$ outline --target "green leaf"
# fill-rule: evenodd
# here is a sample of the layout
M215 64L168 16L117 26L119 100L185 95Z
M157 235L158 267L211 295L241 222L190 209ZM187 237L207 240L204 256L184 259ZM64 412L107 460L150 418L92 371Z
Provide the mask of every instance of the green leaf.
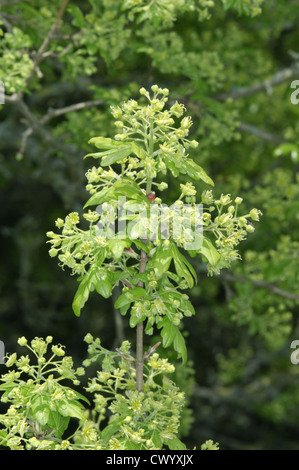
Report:
M80 29L84 27L85 23L85 18L81 10L78 6L71 4L69 5L68 6L68 10L72 15L75 18L72 20L72 24Z
M39 424L43 426L47 424L49 419L50 413L50 407L49 403L51 398L45 395L38 395L32 398L31 406L31 409L33 417L37 420Z
M177 326L172 323L170 319L166 314L163 318L157 325L158 329L162 328L161 330L162 342L162 346L165 348L169 347L173 343L174 350L178 353L178 357L182 359L183 364L185 364L187 359L187 351L184 339L180 331Z
M193 267L180 252L177 247L173 244L172 246L172 250L175 267L177 273L181 278L185 279L189 287L191 288L194 286L194 282L197 278L196 273Z
M165 156L163 156L163 160L165 163L167 167L172 173L174 177L178 177L180 172L176 165L169 157Z
M65 417L75 417L79 419L84 419L85 415L84 414L84 410L82 409L82 405L77 401L64 399L60 399L62 400L57 401L56 406L57 412L58 410L60 414Z
M198 252L203 254L207 259L210 264L215 267L218 263L220 259L220 255L210 240L206 238L204 238L202 246L198 251Z
M142 444L140 443L138 444L132 441L128 441L128 439L125 444L125 449L128 450L140 450L142 448Z
M153 442L155 447L159 449L161 449L163 445L163 442L160 436L160 432L157 430L155 430L152 435L151 438Z
M195 310L192 304L189 300L182 300L181 303L181 308L185 314L186 311L190 311L191 313L191 315L195 315Z
M120 295L115 303L115 308L121 308L125 306L129 305L133 302L138 300L142 297L146 297L146 293L145 289L140 287L135 287L137 288L133 288L126 291Z
M131 146L132 153L135 153L136 156L142 160L146 157L146 153L143 147L141 147L137 144L134 141Z
M129 322L131 328L135 328L137 324L145 320L146 319L146 315L144 315L140 316L135 314L131 314Z
M90 139L88 143L90 144L94 144L97 148L105 150L113 149L117 148L124 147L124 143L123 142L114 140L114 139L102 137L94 137Z
M108 276L105 278L100 278L96 272L93 277L92 281L96 290L98 294L105 298L109 298L111 296L113 287L112 284L109 279Z
M119 259L123 253L124 249L130 247L131 242L129 241L131 240L124 239L120 239L114 238L116 239L111 239L108 241L108 245L115 259Z
M84 158L90 157L90 156L96 159L101 157L101 166L107 166L112 165L112 164L122 160L130 155L131 151L131 146L125 146L127 147L123 147L109 150L105 152L100 152L87 154Z
M67 390L71 391L72 395L76 397L78 399L82 400L88 404L90 405L90 401L83 395L75 390L69 387L64 386L64 390Z
M55 437L60 438L61 438L63 434L67 428L69 423L70 417L66 417L61 414L57 411L50 410L50 413L48 423L47 423L49 427L50 428L54 431Z
M162 346L165 348L169 347L172 343L174 339L176 332L176 326L170 321L168 317L164 317L162 321L157 324L157 328L162 328L161 332L162 340Z
M236 0L222 0L224 5L224 9L227 10L229 9L234 5L235 1Z
M127 229L127 233L131 240L135 240L142 237L145 238L146 236L145 230L145 226L142 220L139 220L138 222L135 220L133 220L128 224ZM139 219L138 217L137 220Z
M101 266L106 257L106 249L104 248L100 248L100 249L96 251L96 264L99 268Z
M115 308L121 309L125 307L129 308L129 307L132 302L132 300L128 299L128 298L125 294L127 293L124 293L120 295L115 303Z
M148 254L151 248L149 245L145 245L143 241L142 240L134 239L133 243L135 244L137 248L143 250Z
M167 247L162 243L157 249L154 255L149 261L147 264L147 271L150 270L154 270L156 276L159 278L166 272L168 271L171 262L173 257L172 245L170 243Z
M140 202L145 202L150 205L150 202L139 186L136 182L128 179L122 179L124 180L115 182L114 187L114 191L117 196L126 196L130 198L134 199Z
M100 277L97 270L97 266L93 266L95 267L90 268L89 272L81 278L80 284L73 299L72 308L76 316L80 316L81 311L88 299L91 292L95 289L99 294L105 298L107 298L111 296L113 286L106 272L105 275Z
M179 358L181 357L182 359L182 363L185 364L187 360L187 351L185 341L181 333L177 327L176 328L176 332L173 343L174 348L177 353Z
M90 269L90 272L86 275L82 279L74 297L72 304L72 308L75 315L79 317L82 309L87 301L89 297L90 292L94 286L92 282L93 273Z
M203 169L202 167L197 164L191 159L187 159L182 162L182 168L186 174L187 173L192 179L198 180L200 179L206 183L212 186L214 186L214 182L213 181L207 174Z
M105 427L101 433L101 441L102 439L104 445L107 444L114 434L118 432L120 428L120 426L123 420L123 418L117 418L115 419Z
M110 200L111 200L113 193L113 187L105 187L100 191L92 195L90 199L88 200L84 206L84 210L87 207L94 205L99 205Z
M175 437L171 438L173 439L168 440L167 439L165 443L169 448L171 450L185 450L187 449L185 445L179 438Z
M146 196L141 190L137 183L133 181L126 179L121 180L123 181L116 181L112 186L104 188L99 192L92 195L85 205L84 208L94 205L98 205L103 203L108 202L112 199L115 199L120 196L124 196L137 201L140 203L146 202L149 206L150 202Z
M7 444L6 439L9 435L9 432L5 430L0 430L0 438L1 446L5 446L6 448Z

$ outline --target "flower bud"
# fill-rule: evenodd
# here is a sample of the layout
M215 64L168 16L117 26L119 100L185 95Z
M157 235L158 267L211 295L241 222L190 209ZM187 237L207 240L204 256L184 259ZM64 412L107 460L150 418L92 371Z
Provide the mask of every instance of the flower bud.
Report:
M243 198L239 197L236 197L235 200L236 205L237 204L241 204L243 202Z
M251 210L249 214L251 219L255 221L259 221L259 215L262 215L262 212L259 210L255 208Z
M190 146L193 148L197 148L199 144L196 140L192 140L190 143Z
M17 341L20 346L25 346L27 344L27 340L24 336L20 338L19 337L18 341Z

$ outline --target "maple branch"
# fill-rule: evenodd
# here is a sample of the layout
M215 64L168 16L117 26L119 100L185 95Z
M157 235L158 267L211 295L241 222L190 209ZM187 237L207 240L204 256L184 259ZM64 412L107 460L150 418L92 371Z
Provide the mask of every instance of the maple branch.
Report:
M238 277L233 275L229 273L221 273L221 277L226 280L232 282L248 282L248 281L252 283L252 285L258 288L264 288L278 295L288 299L298 301L299 299L299 294L296 294L285 290L280 288L274 283L261 280L253 280L249 278L243 277Z
M90 100L92 101L88 101L76 103L65 107L56 109L50 108L42 119L40 124L45 124L51 120L52 119L65 114L72 112L81 110L90 107L94 107L103 104L103 100Z
M27 86L30 81L38 69L39 64L42 60L45 52L48 46L51 41L53 34L55 31L59 23L62 18L65 11L67 7L69 0L64 0L61 6L57 16L42 44L36 54L31 72L27 80Z
M269 95L273 93L273 87L277 86L285 82L299 77L299 62L295 62L291 67L278 71L277 73L268 79L248 86L232 88L229 92L219 94L213 97L216 101L225 101L230 98L233 99L242 99L265 90Z

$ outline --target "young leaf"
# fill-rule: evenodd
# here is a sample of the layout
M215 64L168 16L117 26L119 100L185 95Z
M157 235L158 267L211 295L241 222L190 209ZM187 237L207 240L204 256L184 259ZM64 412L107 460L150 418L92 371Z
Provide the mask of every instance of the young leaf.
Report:
M104 445L107 444L114 434L118 432L120 428L120 426L123 420L123 417L122 417L114 419L110 424L109 424L105 427L101 433L101 441L102 439Z
M138 287L134 288L133 288L126 291L120 295L115 303L115 308L120 308L127 307L127 310L128 309L131 303L140 299L141 298L146 296L146 292L144 288Z
M207 174L203 169L202 167L197 164L191 159L185 159L182 164L182 168L186 174L187 173L192 179L196 180L200 179L206 183L212 186L214 186L214 182L213 181Z
M85 23L85 18L81 10L78 6L70 4L69 6L68 4L68 10L74 18L72 21L72 25L73 24L79 28L83 28Z
M72 308L76 316L80 316L81 309L83 308L89 297L90 292L94 286L93 285L92 283L93 271L89 270L91 271L86 275L82 279L74 297L72 305Z
M84 206L84 209L90 206L95 205L99 205L110 200L111 200L113 193L113 187L105 187L100 191L92 195L90 199L88 200Z
M146 202L149 206L150 202L146 196L141 190L138 184L134 181L125 178L121 181L119 181L115 182L114 187L114 193L118 196L125 196L140 202Z
M123 181L116 181L112 186L104 188L99 192L92 195L85 205L84 208L94 205L98 205L103 203L108 202L112 199L115 199L120 196L124 196L135 200L140 203L144 202L149 205L151 203L146 196L141 190L137 183L126 179L121 180Z
M90 156L96 159L101 157L101 166L107 166L112 165L112 164L122 160L130 155L131 151L131 146L125 146L127 147L123 147L109 150L105 152L100 152L87 154L84 158L90 157Z
M123 253L124 249L129 247L131 243L130 240L124 239L119 239L115 238L109 240L108 245L115 259L119 259Z
M138 145L138 144L134 142L133 141L131 145L132 153L135 153L136 156L141 159L141 160L145 158L146 154L144 148Z
M154 444L158 449L162 448L163 444L163 442L160 436L160 432L157 430L155 430L152 435L151 438Z
M168 317L165 316L162 321L160 321L157 325L158 328L162 328L161 332L162 340L162 344L164 348L165 348L169 347L172 343L174 339L175 335L175 325L170 321Z
M60 414L65 417L75 417L79 419L84 419L85 416L84 413L83 405L77 401L73 400L70 400L62 398L61 400L57 401L56 406L57 412L58 410Z
M57 411L50 410L50 413L48 423L49 428L53 430L55 437L59 438L60 439L67 428L71 417L67 417L63 416Z
M177 273L181 278L185 279L189 287L192 288L194 285L194 278L196 281L197 277L194 269L192 266L180 252L176 246L172 244L172 250L175 268Z
M89 400L83 395L75 390L72 389L72 388L64 386L65 391L66 390L69 390L73 396L77 398L79 400L81 400L85 402L90 405L91 404Z
M135 328L137 324L145 320L146 319L146 315L140 315L142 316L135 314L131 314L129 323L131 328Z
M121 309L125 307L129 308L129 307L132 302L132 300L131 300L126 296L126 292L120 295L115 303L115 308Z
M149 261L147 264L147 270L154 270L155 274L158 278L162 276L164 273L168 271L173 255L172 249L172 245L166 246L162 243L157 249L154 255Z
M184 338L176 325L174 325L166 314L163 318L156 326L160 329L161 327L162 344L165 348L169 347L173 343L174 350L178 353L178 357L182 359L183 364L185 364L187 357L187 351Z
M108 277L103 278L99 278L98 274L96 272L93 277L92 281L96 290L98 294L105 298L109 298L111 296L112 290L112 284Z
M51 398L45 395L37 395L32 398L32 400L31 409L33 417L37 420L39 424L43 426L47 424L49 419L50 413L50 407L49 403Z
M187 450L186 446L185 445L179 438L175 437L174 437L169 440L166 440L165 444L169 447L170 450Z
M212 266L216 266L218 263L220 259L220 255L210 240L206 238L204 238L202 246L198 251L204 255Z
M120 147L124 147L124 143L123 142L114 140L110 138L100 137L94 137L90 139L88 143L91 144L93 144L99 149L107 150L112 149L118 148Z
M142 443L140 443L138 444L132 441L127 440L125 444L125 449L128 450L140 450L142 447Z
M177 327L176 328L176 333L174 338L173 345L175 350L178 354L179 355L177 356L182 358L182 363L185 364L187 360L187 351L185 341L181 333Z
M146 231L145 226L142 220L139 220L137 223L135 220L131 220L133 221L130 221L127 227L127 232L129 237L133 240L135 240L139 238L146 238Z
M167 167L172 173L174 177L178 177L179 173L180 173L179 170L174 162L168 157L164 156L163 159Z

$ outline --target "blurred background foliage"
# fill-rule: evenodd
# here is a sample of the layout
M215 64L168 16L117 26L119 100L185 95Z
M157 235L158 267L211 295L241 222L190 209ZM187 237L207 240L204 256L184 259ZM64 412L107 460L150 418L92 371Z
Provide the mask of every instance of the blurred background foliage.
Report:
M176 381L188 394L189 408L183 419L182 433L188 447L198 446L208 438L219 442L222 449L299 449L299 367L290 362L290 342L299 337L298 315L299 295L299 118L299 106L291 103L291 82L299 77L299 0L154 0L76 0L0 0L0 77L6 88L6 100L0 111L0 251L0 337L9 352L15 350L17 337L52 336L64 345L79 366L86 354L83 338L87 332L100 337L105 348L116 348L124 337L134 341L126 322L113 307L113 301L91 297L80 319L73 316L71 305L77 282L61 270L48 254L45 232L53 229L55 220L71 211L80 212L87 196L85 174L91 163L82 157L91 150L87 140L94 136L114 136L109 107L129 98L137 98L139 88L156 84L169 89L171 98L184 103L194 122L192 137L200 141L195 157L216 183L215 193L244 197L243 210L258 207L264 214L254 233L241 245L242 259L218 276L208 277L204 266L195 259L190 260L198 273L198 284L189 292L197 315L184 323L190 362L186 369L177 364ZM181 181L171 179L166 202L172 202ZM209 189L201 182L197 182L197 190Z

